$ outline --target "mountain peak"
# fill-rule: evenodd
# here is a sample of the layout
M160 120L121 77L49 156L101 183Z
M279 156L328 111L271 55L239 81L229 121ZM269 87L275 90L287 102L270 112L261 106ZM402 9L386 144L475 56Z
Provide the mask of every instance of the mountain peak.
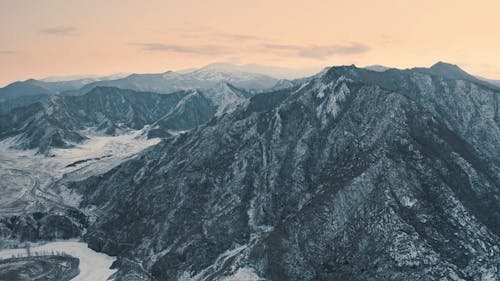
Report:
M432 65L430 69L441 70L449 70L460 71L465 72L457 65L441 61L440 61Z
M429 68L432 74L440 75L446 77L454 79L471 80L476 80L474 77L463 70L457 65L440 61L435 64Z
M413 68L413 70L424 72L428 74L444 77L449 79L458 80L465 80L477 83L482 81L471 75L463 70L457 65L445 62L439 61L429 68Z

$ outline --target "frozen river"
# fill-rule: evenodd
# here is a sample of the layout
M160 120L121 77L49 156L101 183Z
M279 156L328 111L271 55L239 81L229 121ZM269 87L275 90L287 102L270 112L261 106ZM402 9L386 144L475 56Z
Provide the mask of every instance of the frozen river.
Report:
M70 281L105 281L116 271L109 269L115 260L115 258L102 253L98 253L87 247L87 243L72 241L60 241L58 242L52 242L36 246L31 246L30 250L32 254L39 253L61 252L72 256L79 259L79 269L80 273ZM0 259L4 259L19 255L26 256L26 248L20 248L16 249L6 249L0 250Z

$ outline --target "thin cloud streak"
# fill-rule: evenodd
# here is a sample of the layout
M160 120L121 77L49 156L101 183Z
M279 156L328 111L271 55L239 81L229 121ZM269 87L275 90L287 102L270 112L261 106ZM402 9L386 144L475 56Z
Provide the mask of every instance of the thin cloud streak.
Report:
M74 27L52 27L48 28L40 29L39 32L43 34L51 35L56 36L66 36L75 35L77 31L78 30Z
M172 44L154 43L132 43L132 45L140 46L141 50L151 52L169 52L190 54L207 55L217 55L226 54L229 50L228 48L223 46L217 45L201 45L197 46L195 45L191 46L183 45Z
M285 44L262 44L239 46L215 45L199 45L177 44L151 43L130 43L128 44L140 47L140 51L155 52L166 52L201 55L210 56L214 56L247 53L245 54L273 53L277 56L288 57L297 57L309 59L321 60L333 56L350 56L364 53L370 50L368 46L358 43L354 43L343 45L310 45L306 46ZM236 37L241 36L232 34Z
M234 40L253 41L260 41L265 40L265 38L253 35L238 34L232 33L212 33L213 37L215 37L230 40Z
M4 55L8 55L16 53L15 52L11 50L0 50L0 54Z
M262 44L263 48L271 50L283 51L287 51L295 53L299 57L315 59L324 59L328 57L336 55L339 56L344 56L360 54L368 52L370 49L369 47L363 44L357 43L353 43L346 45L322 45L324 46L316 45L303 46L297 45L273 44Z

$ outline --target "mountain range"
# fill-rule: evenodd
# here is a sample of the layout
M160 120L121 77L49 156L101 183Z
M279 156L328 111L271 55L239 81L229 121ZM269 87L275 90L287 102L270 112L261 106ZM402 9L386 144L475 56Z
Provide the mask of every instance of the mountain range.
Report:
M13 108L8 114L0 115L0 139L14 138L11 147L21 149L35 149L40 153L49 155L52 147L67 148L87 140L85 134L89 132L110 135L116 135L126 131L143 129L147 125L151 125L146 134L150 137L165 137L172 134L168 132L185 131L207 122L215 116L230 112L249 98L252 94L222 81L211 89L203 91L197 90L178 91L168 94L162 94L99 86L94 88L88 93L76 96L64 95L53 95L42 101L36 102L26 106Z
M250 92L260 91L272 88L279 80L266 75L235 70L236 66L231 68L227 65L213 64L185 73L181 73L170 71L164 73L152 74L133 74L123 77L118 76L90 77L81 78L74 80L64 80L53 79L39 80L31 79L24 81L15 82L0 89L0 113L7 112L13 108L45 100L52 95L81 95L89 92L96 87L116 87L116 88L133 90L141 92L152 92L164 94L185 90L194 90L196 89L207 90L214 87L218 87L223 83L227 83Z
M85 229L77 234L94 250L116 256L114 280L416 280L497 280L500 273L500 87L470 75L455 65L440 62L429 68L395 69L348 66L330 67L313 76L291 80L279 80L256 74L228 73L222 70L203 69L182 73L132 75L121 79L95 82L66 93L42 93L45 99L11 107L0 116L0 139L9 138L15 149L34 149L49 156L51 147L67 147L86 141L88 131L108 135L118 135L128 130L143 130L147 136L161 138L160 142L100 174L73 181L54 182L50 187L74 195L63 204L85 217ZM16 233L7 218L0 228Z

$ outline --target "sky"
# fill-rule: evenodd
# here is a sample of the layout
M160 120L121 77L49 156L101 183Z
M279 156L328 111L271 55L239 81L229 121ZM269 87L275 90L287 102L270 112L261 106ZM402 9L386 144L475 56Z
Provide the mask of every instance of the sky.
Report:
M307 70L320 69L327 66L353 64L360 66L377 64L400 68L431 65L438 61L453 62L472 74L500 80L500 36L498 36L500 0L376 0L265 0L213 0L135 0L0 0L0 86L18 80L51 76L65 76L86 74L153 73L199 67L214 62L227 62L237 64L257 64Z

